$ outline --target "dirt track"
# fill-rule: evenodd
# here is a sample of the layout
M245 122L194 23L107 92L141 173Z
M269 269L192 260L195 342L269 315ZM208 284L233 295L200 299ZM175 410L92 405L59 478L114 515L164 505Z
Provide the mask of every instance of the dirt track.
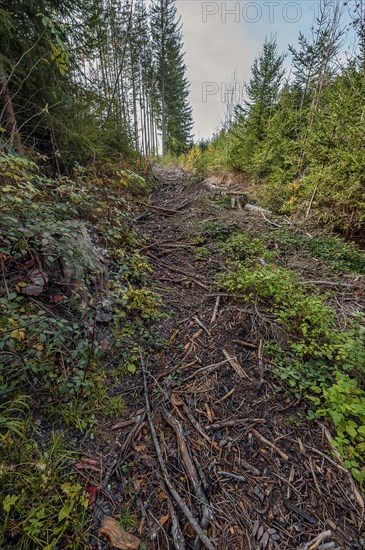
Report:
M150 355L145 361L145 374L150 415L145 415L146 398L142 376L130 378L124 392L129 411L140 414L136 424L116 430L119 463L131 464L128 474L112 477L110 482L114 490L132 476L137 497L133 499L133 510L140 523L136 530L148 549L202 548L191 520L176 502L166 483L166 477L215 549L264 549L335 548L353 550L363 549L361 500L349 475L333 457L324 426L317 422L306 422L306 405L277 392L272 365L263 359L262 350L267 338L282 338L270 319L252 306L218 293L215 284L216 273L224 268L222 257L211 253L198 259L193 248L205 220L233 222L243 229L268 225L259 212L218 208L211 199L210 191L202 184L194 184L181 170L159 169L156 175L163 183L151 199L152 206L139 220L139 230L149 237L143 251L154 270L151 281L164 300L167 317L158 323L158 332L170 342L159 355ZM161 454L159 463L151 433L152 422ZM326 530L328 534L319 542L305 545ZM122 513L117 507L110 511Z

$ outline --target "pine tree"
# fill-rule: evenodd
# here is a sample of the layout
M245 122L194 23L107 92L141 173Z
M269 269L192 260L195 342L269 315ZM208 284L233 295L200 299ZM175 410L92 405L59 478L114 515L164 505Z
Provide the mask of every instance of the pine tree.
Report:
M192 112L188 99L189 89L188 82L185 75L186 71L183 52L181 22L177 19L175 0L155 0L152 5L150 15L151 19L152 39L155 60L156 80L159 103L159 121L162 134L162 154L169 152L178 154L186 150L191 142Z
M267 121L272 111L273 107L278 101L280 88L285 72L283 68L284 55L278 54L276 41L272 38L265 41L262 53L255 59L251 68L252 72L252 76L246 88L246 93L249 98L245 101L247 112L247 128L255 137L258 141L262 140L265 134L265 129Z
M302 91L300 109L306 106L312 101L315 95L315 103L318 101L323 85L325 78L330 79L335 73L335 68L333 62L340 49L341 45L340 39L343 33L340 27L341 10L338 3L333 3L332 0L322 0L320 7L320 12L316 23L316 27L312 33L312 38L308 39L301 31L298 40L300 48L297 51L293 46L289 46L289 51L292 55L292 60L294 79L293 85L299 87Z

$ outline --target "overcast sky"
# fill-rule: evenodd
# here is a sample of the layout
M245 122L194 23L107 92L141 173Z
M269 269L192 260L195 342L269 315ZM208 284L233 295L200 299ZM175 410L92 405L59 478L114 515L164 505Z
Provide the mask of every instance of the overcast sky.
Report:
M319 0L255 0L227 1L177 0L177 9L182 19L184 36L185 60L188 70L187 75L191 84L190 93L190 100L192 104L195 124L194 129L196 139L210 137L220 125L224 117L225 107L222 99L223 83L229 81L234 72L240 83L249 80L251 64L262 48L265 38L275 33L280 52L286 50L289 44L297 45L297 40L300 29L305 35L309 35L319 8ZM290 58L286 60L289 65Z

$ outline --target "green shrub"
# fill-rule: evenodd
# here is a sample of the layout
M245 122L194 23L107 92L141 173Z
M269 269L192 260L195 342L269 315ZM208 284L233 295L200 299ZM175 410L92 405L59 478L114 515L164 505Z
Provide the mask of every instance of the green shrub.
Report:
M244 233L240 232L236 232L231 235L228 238L222 245L223 252L232 260L247 261L253 262L259 260L270 261L273 255L270 251L268 251L261 239L253 235L249 232Z
M234 223L224 223L216 221L205 221L201 231L201 235L207 238L219 241L224 241L230 237L233 232L237 230L237 225Z

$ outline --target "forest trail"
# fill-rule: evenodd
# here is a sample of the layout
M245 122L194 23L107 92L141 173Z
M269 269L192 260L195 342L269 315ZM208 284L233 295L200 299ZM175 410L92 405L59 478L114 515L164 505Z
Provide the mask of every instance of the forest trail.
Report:
M316 421L308 422L304 403L276 392L272 365L263 359L262 352L271 322L253 306L216 293L215 277L224 265L219 255L195 250L206 222L234 223L242 229L268 227L268 223L259 212L220 207L219 193L203 184L194 182L180 169L156 168L156 176L162 183L150 199L150 206L138 221L139 228L148 238L148 243L142 250L153 268L152 282L163 298L166 317L158 323L158 332L170 342L161 353L144 360L144 377L130 378L124 394L131 418L137 418L136 424L114 431L120 442L119 463L133 464L135 490L139 493L137 513L141 521L138 533L148 549L201 548L195 526L201 526L201 537L208 537L203 547L225 549L363 549L361 499L348 473L333 457L325 426ZM184 512L173 497L177 493L187 508ZM156 442L161 454L159 462L156 452ZM155 444L150 434L155 430Z

